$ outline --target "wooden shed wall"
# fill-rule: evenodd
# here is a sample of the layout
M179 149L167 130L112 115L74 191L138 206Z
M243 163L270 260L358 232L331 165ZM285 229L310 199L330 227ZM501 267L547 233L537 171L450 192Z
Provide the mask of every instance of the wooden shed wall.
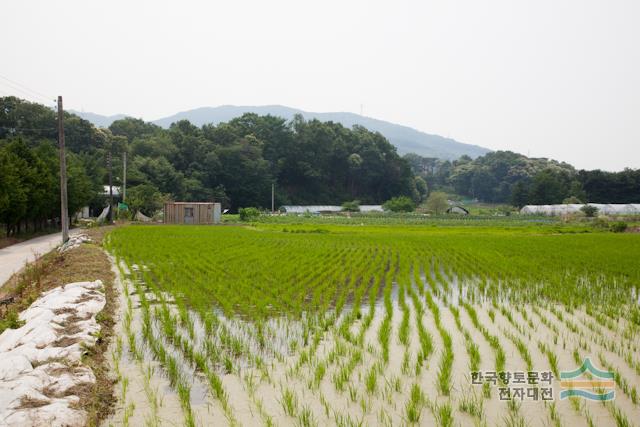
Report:
M213 224L213 203L192 203L194 204L186 203L166 203L164 207L164 223L181 224ZM193 222L185 222L185 215L186 209L193 209Z

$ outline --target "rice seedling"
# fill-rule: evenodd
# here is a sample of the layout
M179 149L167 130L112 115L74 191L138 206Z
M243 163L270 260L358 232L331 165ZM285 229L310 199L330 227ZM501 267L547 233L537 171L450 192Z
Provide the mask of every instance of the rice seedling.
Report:
M556 402L553 402L548 405L549 417L550 420L552 425L556 427L561 427L562 425L561 421L560 416L557 410Z
M286 415L293 417L295 417L297 412L298 405L298 401L296 395L288 388L284 388L281 392L280 400L279 401Z
M618 407L613 404L608 405L609 410L613 417L617 427L632 427L633 425L624 412Z
M405 416L407 421L411 424L416 424L420 422L421 417L425 399L424 395L419 385L414 383L411 388L409 399L405 405Z
M377 370L375 366L372 366L367 373L366 377L365 378L365 384L367 393L371 394L375 393L375 392L377 388L377 380L378 374Z
M480 421L484 418L484 402L482 396L476 395L475 391L472 389L463 394L459 404L460 411L466 413Z
M360 226L326 223L318 233L316 221L334 221L322 218L288 225L285 233L278 217L251 227L130 226L113 230L105 245L131 273L130 287L138 301L126 300L123 318L124 333L112 355L117 373L122 353L128 354L149 377L145 393L153 401L150 375L165 375L182 407L184 425L194 423L191 395L202 384L210 391L211 403L221 407L229 424L239 424L230 402L244 392L266 426L276 421L265 411L261 393L280 393L278 401L290 424L305 425L363 425L364 419L336 411L326 387L334 387L350 407L377 414L379 425L423 422L426 396L414 397L415 386L402 388L403 382L435 380L437 393L452 399L440 405L430 405L438 426L453 424L453 404L483 426L484 400L491 398L491 387L484 383L477 395L453 387L455 343L463 342L472 372L492 356L480 353L490 347L497 372L504 371L508 357L520 357L530 371L533 366L532 343L537 343L556 376L564 353L578 363L583 355L599 352L617 355L634 372L640 372L640 362L636 360L638 329L631 314L623 320L628 303L637 298L640 268L632 261L640 256L640 249L631 236L596 233L560 233L561 225L535 224L514 220L489 220L488 225L455 221L443 227L428 227L411 220L380 217ZM634 405L638 403L637 388L624 368L600 364L615 373L616 383ZM518 406L504 405L497 416L505 425L524 425ZM225 390L222 379L226 374L231 384L239 378L245 388ZM464 325L468 320L487 342L476 342ZM501 339L506 336L518 353L507 355ZM559 423L558 409L548 405L548 420ZM303 400L292 391L301 385L310 387ZM624 426L624 416L610 409L611 419ZM449 328L446 320L450 310L456 327ZM310 408L322 408L317 419ZM154 372L143 370L157 362Z
M313 414L308 406L304 406L298 415L296 425L300 427L316 427L318 424Z
M336 414L334 421L338 427L360 427L364 426L364 418L357 419L353 419L349 414L344 415L342 414Z
M453 410L449 402L441 404L433 404L432 411L436 420L437 427L450 427L454 425Z

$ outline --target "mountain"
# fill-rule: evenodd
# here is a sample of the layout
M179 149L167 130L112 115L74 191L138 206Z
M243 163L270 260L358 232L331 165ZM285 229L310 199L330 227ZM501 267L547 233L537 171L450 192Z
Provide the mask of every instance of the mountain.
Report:
M111 125L115 121L127 117L126 115L120 114L110 116L106 116L93 113L89 112L81 112L73 110L68 110L69 112L74 114L90 122L98 127L107 127Z
M349 128L355 125L360 125L370 130L379 132L398 148L400 155L412 152L422 156L453 160L465 155L475 158L492 151L476 145L462 143L452 139L425 133L409 127L352 113L342 112L314 113L279 105L261 106L237 106L225 105L217 107L204 107L178 113L152 122L167 129L174 122L185 119L198 126L209 123L217 124L221 122L226 122L247 112L263 115L268 114L290 120L297 114L301 114L307 120L315 119L340 123ZM107 117L91 113L73 112L98 126L109 126L113 121L124 116L120 115Z

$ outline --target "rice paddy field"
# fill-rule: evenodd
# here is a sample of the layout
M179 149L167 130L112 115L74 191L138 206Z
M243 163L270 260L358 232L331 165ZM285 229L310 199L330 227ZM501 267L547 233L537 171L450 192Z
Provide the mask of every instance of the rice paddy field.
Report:
M125 226L112 231L106 242L122 282L120 337L111 356L119 381L119 407L110 425L376 426L417 425L432 426L640 426L640 234L614 234L549 223L523 224L508 220L421 226L417 221L373 224L289 223L280 220L244 226ZM561 373L581 368L586 358L601 371L611 373L606 382L589 370L583 374L595 396L615 391L613 400L590 400L576 395L562 399Z

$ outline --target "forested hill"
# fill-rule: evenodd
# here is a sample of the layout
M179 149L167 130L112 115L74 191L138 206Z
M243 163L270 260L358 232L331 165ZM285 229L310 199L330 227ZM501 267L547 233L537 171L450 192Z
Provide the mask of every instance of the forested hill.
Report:
M612 173L600 171L578 171L568 164L546 159L534 159L512 152L491 152L475 159L465 155L453 161L421 156L411 153L400 156L394 146L381 134L356 125L349 129L341 124L296 116L290 121L280 117L248 113L222 123L197 126L186 120L175 122L168 129L137 119L125 118L114 121L108 128L99 128L74 114L65 113L69 203L71 214L87 204L99 209L104 206L103 185L108 183L108 158L112 157L113 183L121 186L123 154L127 152L127 203L134 209L150 215L159 209L164 200L199 201L217 200L233 210L242 207L271 207L271 184L276 186L275 206L290 204L339 204L357 199L364 204L379 204L397 196L409 196L418 204L432 191L437 190L490 202L510 202L516 206L570 202L640 203L640 169ZM50 108L13 97L0 97L0 221L9 231L29 222L35 226L59 215L59 159L56 145L57 133L56 113Z
M270 207L272 182L276 185L276 205L293 204L335 204L356 199L369 204L379 204L395 196L405 195L419 200L427 194L422 179L415 179L408 164L384 136L360 126L346 128L340 124L296 117L290 122L282 118L248 113L224 123L197 126L185 120L174 123L168 129L136 119L127 118L114 121L108 128L99 128L71 113L65 113L65 131L70 171L70 206L75 209L86 204L104 204L97 196L108 179L106 158L111 153L115 186L121 184L123 152L128 152L127 183L129 203L150 215L166 199L193 201L217 200L233 210L247 206ZM0 223L7 224L28 215L29 219L50 218L55 213L57 193L56 114L51 108L12 97L0 98L0 213Z
M183 120L187 120L197 126L227 122L246 113L252 113L260 115L270 115L283 118L288 121L292 120L296 115L300 115L307 120L331 121L350 128L356 125L362 126L371 131L379 132L387 138L398 150L401 155L412 152L427 157L433 157L448 160L454 160L464 155L475 158L483 155L491 151L480 146L462 143L452 139L422 132L412 128L352 113L340 112L314 113L279 105L261 106L236 106L226 105L217 107L205 107L178 113L174 115L156 120L151 122L164 128L168 128L171 124ZM106 127L123 116L103 116L93 113L73 112L98 126Z

